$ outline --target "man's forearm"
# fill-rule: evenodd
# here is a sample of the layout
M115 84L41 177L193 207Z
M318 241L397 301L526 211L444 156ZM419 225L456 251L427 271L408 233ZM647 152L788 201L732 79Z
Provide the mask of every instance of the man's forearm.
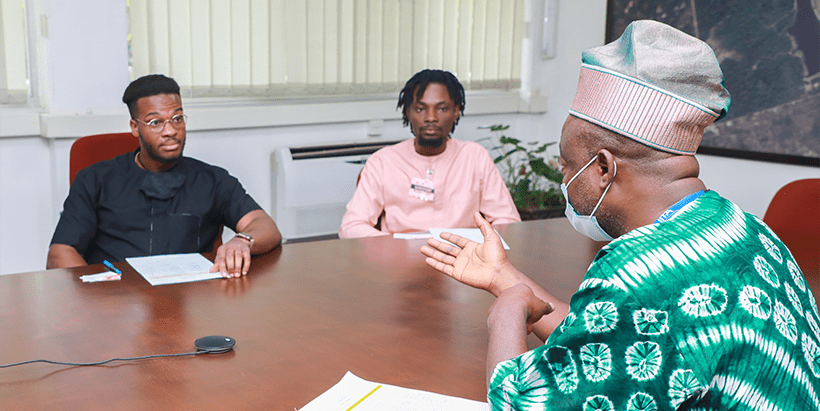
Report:
M355 223L345 224L340 230L339 236L344 239L351 238L373 237L375 236L388 235L365 222L360 223Z
M254 210L242 217L236 227L236 231L245 233L253 237L253 242L251 250L251 254L260 254L268 251L281 244L282 236L275 223L265 211L261 210Z
M542 341L546 341L550 335L561 323L569 312L569 305L555 297L538 284L528 277L524 276L526 280L522 282L531 288L536 297L550 304L554 307L554 311L549 314L544 316L532 326L533 333Z
M561 323L565 319L569 312L569 305L556 299L552 300L547 299L543 296L536 292L536 295L543 300L551 303L554 308L553 312L541 318L537 323L533 324L532 329L533 333L544 343L551 334Z
M339 237L343 239L357 238L378 236L387 234L375 228L375 226L378 222L379 217L384 211L380 208L372 207L369 203L360 209L348 209L343 217L339 232ZM374 223L370 223L371 219L373 219Z
M528 286L536 296L545 302L552 304L554 308L553 312L541 318L538 322L533 325L532 329L536 336L544 342L549 336L560 324L569 312L569 305L555 297L526 275L515 268L508 260L500 270L499 278L504 279L495 290L488 290L497 297L506 289L519 283L522 283Z
M82 266L88 265L84 259L77 251L74 247L62 244L54 244L49 247L46 269L63 268Z
M488 350L486 364L486 379L488 386L491 380L493 369L500 363L516 357L528 350L526 339L526 321L520 316L518 312L508 312L491 311L488 320L488 327L489 335Z
M254 239L253 247L251 249L251 254L258 254L266 252L280 245L282 240L281 234L272 219L268 218L263 218L256 220L246 228L245 232L253 237Z

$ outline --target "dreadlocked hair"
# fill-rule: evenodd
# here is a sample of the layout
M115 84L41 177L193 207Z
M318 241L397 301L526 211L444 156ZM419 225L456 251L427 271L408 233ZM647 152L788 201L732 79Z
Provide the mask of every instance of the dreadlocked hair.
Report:
M447 71L434 69L426 69L417 73L407 81L399 96L397 107L402 109L403 126L409 126L409 120L407 111L415 100L421 100L427 87L430 83L434 83L444 85L447 89L450 97L459 109L459 113L463 114L465 106L465 92L463 87L455 76L451 73ZM454 121L453 130L458 123L458 118Z

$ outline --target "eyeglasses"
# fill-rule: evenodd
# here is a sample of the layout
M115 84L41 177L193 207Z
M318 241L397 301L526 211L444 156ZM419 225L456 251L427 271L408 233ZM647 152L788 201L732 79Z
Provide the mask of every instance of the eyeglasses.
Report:
M176 129L181 129L187 122L187 115L177 115L169 119L165 120L157 119L153 119L147 122L137 119L132 119L138 122L144 124L153 132L157 133L162 131L165 127L165 123L170 123L170 125Z

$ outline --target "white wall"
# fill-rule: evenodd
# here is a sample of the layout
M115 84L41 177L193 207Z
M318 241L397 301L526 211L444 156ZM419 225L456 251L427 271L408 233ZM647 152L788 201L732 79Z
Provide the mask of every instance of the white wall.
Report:
M28 271L44 268L46 251L54 226L51 185L52 175L51 158L48 141L38 138L0 138L0 274Z
M68 189L68 151L73 140L81 135L128 130L126 108L118 102L128 81L125 41L125 3L106 0L81 0L62 7L63 2L32 0L34 10L48 19L33 18L38 39L35 58L42 107L31 110L0 110L0 275L44 269L48 244ZM197 106L192 102L182 101L190 117L186 155L226 168L241 181L250 194L269 212L271 205L270 153L276 147L368 139L367 118L385 119L383 139L409 138L409 132L400 125L394 96L382 104L364 109L345 104L330 108L331 117L305 106L229 107ZM543 1L529 2L531 16L524 77L527 86L518 109L494 108L494 97L468 96L466 113L455 132L455 139L475 140L488 134L475 128L487 124L511 124L510 134L523 140L557 141L577 84L581 49L603 44L606 0L560 1L557 57L542 61L539 50ZM736 202L743 208L761 217L776 189L790 181L820 175L818 168L699 156L706 185ZM233 122L229 127L219 127L219 112ZM48 21L47 39L39 24ZM288 117L277 124L276 116Z
M766 162L754 161L714 156L696 155L701 167L700 176L708 188L733 201L744 210L763 218L768 206L778 189L791 181L808 178L820 178L820 168Z

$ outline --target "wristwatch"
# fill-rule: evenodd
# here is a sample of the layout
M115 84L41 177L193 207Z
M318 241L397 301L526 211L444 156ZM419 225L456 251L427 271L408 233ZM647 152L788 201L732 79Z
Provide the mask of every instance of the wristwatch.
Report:
M246 240L249 241L249 247L252 248L254 241L253 237L250 235L246 233L242 232L237 232L236 234L235 232L235 237L238 237Z

